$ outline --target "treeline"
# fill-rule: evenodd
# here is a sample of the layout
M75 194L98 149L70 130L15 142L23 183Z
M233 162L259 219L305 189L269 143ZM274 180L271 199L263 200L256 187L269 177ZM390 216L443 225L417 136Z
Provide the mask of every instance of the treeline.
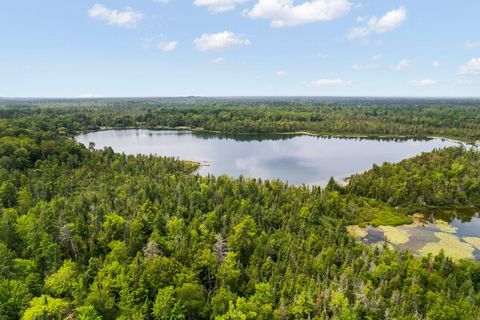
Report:
M480 153L474 149L468 149L464 147L451 147L423 154L396 164L386 163L380 166L374 165L373 169L365 173L352 176L346 189L351 193L377 199L394 206L412 207L433 206L463 206L467 205L480 206Z
M58 102L31 101L27 104L0 107L0 117L5 118L17 118L32 114L36 114L48 122L70 134L78 132L103 128L118 128L131 127L140 128L185 127L233 133L278 133L307 131L313 133L325 135L351 135L411 137L441 136L473 141L480 140L480 106L474 101L452 101L451 104L439 101L422 104L413 102L406 104L394 101L372 104L365 103L361 101L343 102L324 102L313 100L287 100L274 103L264 100L251 100L163 99L127 99L117 100L105 99L105 100Z
M456 263L442 255L420 259L407 252L383 248L371 248L358 244L347 234L345 226L356 221L360 207L385 205L347 193L333 182L325 189L290 186L282 182L228 177L202 177L191 173L195 168L190 164L167 158L116 154L110 149L99 151L87 149L66 136L65 124L81 122L93 116L88 114L69 116L47 116L52 110L38 111L0 121L0 319L344 319L477 319L480 314L480 264L466 261ZM463 154L467 151L448 150Z

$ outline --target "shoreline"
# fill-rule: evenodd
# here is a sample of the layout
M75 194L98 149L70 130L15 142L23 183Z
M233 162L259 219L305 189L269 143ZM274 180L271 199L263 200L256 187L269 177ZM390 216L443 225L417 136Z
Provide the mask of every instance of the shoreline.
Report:
M103 127L96 129L76 132L72 137L75 137L82 134L86 134L96 132L112 130L153 130L158 131L162 130L181 131L187 131L231 135L241 135L245 136L254 135L267 135L290 136L309 136L323 138L367 139L376 140L374 139L383 140L395 139L406 140L430 140L439 139L459 144L465 144L474 147L480 147L480 140L473 140L463 139L456 137L441 136L437 135L419 136L397 135L364 134L350 134L318 133L306 131L284 132L255 132L251 133L229 132L214 130L209 130L201 128L197 128L184 126L179 127Z

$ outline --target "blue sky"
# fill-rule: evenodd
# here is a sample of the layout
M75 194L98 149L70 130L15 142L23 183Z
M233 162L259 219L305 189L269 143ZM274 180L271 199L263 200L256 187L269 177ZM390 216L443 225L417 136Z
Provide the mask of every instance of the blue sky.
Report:
M98 97L135 96L247 96L251 95L266 96L303 95L314 96L425 96L480 97L480 1L389 0L379 1L325 0L189 0L73 0L16 0L1 2L0 7L0 97Z

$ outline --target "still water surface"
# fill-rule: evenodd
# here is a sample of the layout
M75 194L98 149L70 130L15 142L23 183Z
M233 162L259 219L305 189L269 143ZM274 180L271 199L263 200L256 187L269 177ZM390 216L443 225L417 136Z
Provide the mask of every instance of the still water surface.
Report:
M380 140L318 137L303 135L294 136L288 135L230 135L181 130L161 130L128 129L100 131L76 136L77 141L87 146L90 142L94 142L97 149L111 147L114 151L129 154L151 154L174 157L203 163L198 172L203 175L207 174L252 177L266 179L279 179L294 184L315 184L324 185L330 177L334 177L339 181L352 174L370 169L373 164L381 164L385 162L396 162L435 149L454 145L457 143L440 139L422 140Z

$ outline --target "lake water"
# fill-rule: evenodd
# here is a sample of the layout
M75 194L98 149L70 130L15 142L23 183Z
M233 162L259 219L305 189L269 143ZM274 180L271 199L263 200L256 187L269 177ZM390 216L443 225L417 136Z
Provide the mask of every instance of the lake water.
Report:
M184 160L198 161L202 164L198 172L204 175L208 174L252 177L266 179L279 179L294 184L323 185L333 176L338 182L354 173L362 172L371 168L373 164L381 164L385 162L396 162L438 148L457 145L453 142L439 139L423 140L380 140L318 137L303 135L230 135L181 130L161 130L128 129L100 131L76 136L77 141L87 146L90 142L94 142L97 149L111 146L114 151L129 154L151 154L174 157Z

